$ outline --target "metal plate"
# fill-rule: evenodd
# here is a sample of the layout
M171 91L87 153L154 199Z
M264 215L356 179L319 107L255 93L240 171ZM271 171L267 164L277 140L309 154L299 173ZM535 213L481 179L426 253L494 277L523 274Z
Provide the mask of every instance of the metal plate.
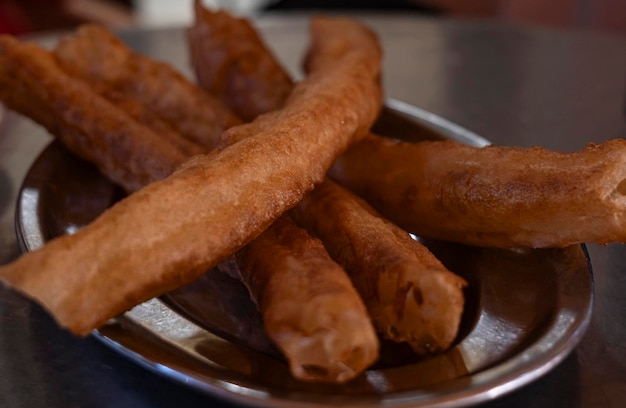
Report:
M459 335L454 347L442 354L420 360L400 346L383 342L380 361L355 380L345 385L312 384L294 380L289 374L286 364L263 333L260 318L245 288L237 281L213 269L192 284L136 307L93 333L95 337L137 363L178 382L230 401L259 406L307 407L321 405L369 407L465 406L492 399L518 388L541 376L557 364L578 344L590 321L593 297L592 273L584 246L538 250L509 250L471 247L450 243L425 241L431 250L453 271L467 279L466 306ZM16 215L16 228L21 249L29 252L62 233L71 233L92 220L123 196L121 190L106 179L92 166L68 153L59 143L52 142L31 166L20 191ZM479 146L487 144L486 140L442 118L398 101L390 100L374 130L391 137L419 139L448 138Z

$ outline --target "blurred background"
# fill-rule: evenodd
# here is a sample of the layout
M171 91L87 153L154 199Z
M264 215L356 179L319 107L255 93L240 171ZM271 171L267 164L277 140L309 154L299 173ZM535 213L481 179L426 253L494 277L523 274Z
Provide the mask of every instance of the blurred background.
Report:
M400 10L437 18L472 18L497 20L505 23L533 25L548 27L590 30L624 36L626 32L626 0L316 0L203 0L206 5L226 8L236 14L248 16L268 12L284 12L308 10L350 10L383 12ZM17 35L49 30L67 29L84 22L97 22L113 27L159 27L186 24L191 20L191 0L0 0L0 32Z

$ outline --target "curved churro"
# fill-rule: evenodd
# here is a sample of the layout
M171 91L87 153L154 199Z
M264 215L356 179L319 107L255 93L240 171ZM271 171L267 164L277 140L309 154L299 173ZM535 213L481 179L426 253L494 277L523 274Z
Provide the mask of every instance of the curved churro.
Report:
M297 227L288 215L283 215L259 237L252 241L232 258L221 264L219 268L237 276L248 287L262 314L265 332L283 353L295 378L311 381L344 382L356 377L378 358L378 340L362 300L344 270L330 258L320 241L309 236L306 231ZM188 32L193 64L200 83L246 119L250 120L261 114L280 108L293 86L290 79L271 54L247 20L234 18L224 11L211 12L196 1L195 6L196 17L194 26ZM224 146L248 135L238 131L237 138L223 138Z
M317 18L312 22L312 39L316 53L309 56L313 60L322 59L308 77L296 86L283 109L263 116L241 129L245 132L253 130L253 136L212 154L194 156L170 177L149 185L116 204L89 225L75 233L52 240L42 248L23 255L11 264L0 267L0 279L24 292L44 305L61 325L78 334L86 334L109 319L137 304L190 282L256 237L286 210L295 205L314 184L320 182L336 157L352 143L364 135L376 118L382 103L379 75L381 53L375 35L361 25L349 19ZM340 44L346 52L336 59L327 60L323 42L330 48ZM238 126L228 131L236 136ZM335 35L338 30L344 35Z
M626 140L619 139L589 146L577 152L561 153L539 148L521 148L490 146L478 148L451 141L408 143L369 136L339 158L329 173L336 180L365 198L385 216L418 235L480 246L501 247L560 247L583 242L609 243L626 241Z
M463 309L462 280L446 270L426 248L413 240L405 233L401 240L402 232L380 218L361 200L330 181L326 181L300 203L293 212L308 230L319 235L329 251L350 273L355 285L363 297L377 329L387 338L399 342L407 342L420 354L442 350L449 346L456 336ZM243 70L229 71L229 65L223 66L229 58L223 57L232 51L227 42L220 41L221 27L230 24L243 24L240 20L234 19L224 12L211 12L205 9L201 17L204 26L213 25L217 28L206 28L203 34L207 36L217 33L216 38L201 38L199 31L194 40L198 42L211 43L212 47L197 50L203 52L201 65L196 66L197 75L227 70L233 78L249 75ZM275 105L267 104L266 109L278 109L282 102L272 96L273 82L266 82L264 86L234 95L226 93L216 95L226 103L257 107L256 99L272 101ZM258 54L263 55L263 59L274 59L265 46L258 46L259 37L249 33L251 26L245 25L246 30L240 29L237 40L244 44L241 48L255 48L257 52L239 57L252 59L241 64L251 64ZM343 51L339 46L328 48L324 51L330 61ZM424 293L421 306L408 293ZM284 85L280 76L276 76L277 80L276 87L280 89ZM307 69L315 69L314 61L306 61ZM276 69L282 69L276 61L272 66ZM264 81L273 81L271 76ZM245 78L237 81L246 82Z

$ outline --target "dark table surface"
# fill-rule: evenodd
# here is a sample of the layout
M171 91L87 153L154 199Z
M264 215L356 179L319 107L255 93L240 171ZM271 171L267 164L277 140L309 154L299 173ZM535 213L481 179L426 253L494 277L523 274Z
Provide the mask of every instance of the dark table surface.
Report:
M499 145L540 146L562 151L576 150L591 142L626 136L626 39L589 32L516 27L477 21L439 20L421 18L410 15L363 15L362 19L379 33L385 50L384 85L388 96L422 107L468 128ZM0 407L146 407L231 406L147 371L91 338L77 338L58 328L48 315L36 305L9 289L0 288ZM626 406L626 246L617 245L588 245L595 281L595 303L590 327L578 347L563 361L546 375L530 384L484 405L490 407L621 407ZM9 112L2 112L0 131L0 265L20 255L14 232L14 212L17 193L26 172L36 156L51 139L39 127ZM307 44L306 17L301 15L258 17L257 24L279 56L295 76L299 76L300 60ZM170 62L190 75L182 28L129 31L120 34L136 50ZM55 43L54 34L35 38L45 44Z

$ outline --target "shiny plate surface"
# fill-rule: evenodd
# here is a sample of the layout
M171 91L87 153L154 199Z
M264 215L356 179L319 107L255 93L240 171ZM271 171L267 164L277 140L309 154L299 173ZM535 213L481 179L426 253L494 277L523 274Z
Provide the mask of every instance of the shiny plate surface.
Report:
M259 314L241 283L213 269L192 284L136 307L93 333L96 338L137 363L170 379L229 401L258 406L310 407L323 405L365 407L465 406L493 399L533 381L550 370L573 350L589 325L593 301L593 283L591 270L585 246L574 246L562 249L510 250L471 247L443 242L424 242L453 271L467 279L466 306L459 335L454 347L440 355L419 359L401 346L383 343L380 361L355 380L345 385L306 384L291 378L285 363L263 333ZM58 235L75 231L91 221L123 196L122 191L99 173L94 167L70 154L58 142L52 142L31 166L20 191L16 215L18 241L23 251L31 251ZM485 139L438 116L395 100L390 100L374 130L386 136L413 140L447 138L478 146L489 144Z

